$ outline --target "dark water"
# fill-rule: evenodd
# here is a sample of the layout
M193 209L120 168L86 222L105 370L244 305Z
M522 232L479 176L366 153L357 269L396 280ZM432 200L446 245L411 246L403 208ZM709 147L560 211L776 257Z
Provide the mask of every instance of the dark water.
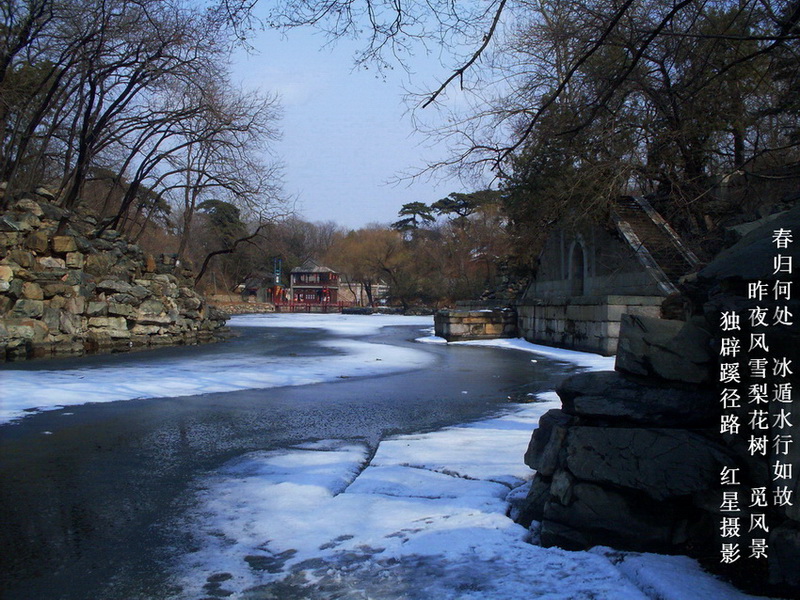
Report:
M422 369L386 376L345 379L325 384L76 406L27 416L16 424L0 426L0 597L7 600L164 598L172 592L166 586L166 565L175 552L187 550L190 543L171 528L172 520L186 509L190 486L197 477L248 451L280 449L298 443L326 439L363 440L373 447L387 435L430 430L487 417L533 392L549 389L574 368L515 351L473 347L414 344L419 327L393 327L364 339L396 346L410 346L433 355L434 361ZM224 344L24 364L25 369L73 368L77 365L118 366L173 357L228 354L266 357L318 356L322 361L329 352L314 343L333 335L314 330L241 328L241 336Z

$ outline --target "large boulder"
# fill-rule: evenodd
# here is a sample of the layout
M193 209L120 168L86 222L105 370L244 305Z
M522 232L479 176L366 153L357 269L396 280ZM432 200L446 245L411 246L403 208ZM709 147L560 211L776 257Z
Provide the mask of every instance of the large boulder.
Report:
M560 410L554 409L544 414L540 419L538 427L534 431L524 458L525 464L544 476L551 476L558 466L561 452L569 425L575 420Z
M630 424L652 425L660 427L692 427L710 424L718 418L719 399L713 391L696 387L680 387L657 381L649 381L646 386L616 371L585 372L568 378L558 386L557 391L562 401L563 411L570 415Z
M627 314L622 316L619 342L615 369L635 375L659 378L665 380L696 384L711 384L714 380L717 357L713 350L711 333L703 326L704 322L699 320L689 322L669 320Z
M692 494L707 489L710 481L717 479L723 466L734 466L734 462L721 447L702 436L686 430L667 429L617 428L583 427L570 427L566 437L566 464L572 474L584 481L608 484L638 490L657 500Z
M574 550L584 549L598 544L613 545L633 550L666 550L686 541L679 512L673 505L655 502L644 497L638 498L621 493L609 487L588 483L577 483L573 486L569 506L553 500L545 505L541 537L542 544L546 546L557 546Z

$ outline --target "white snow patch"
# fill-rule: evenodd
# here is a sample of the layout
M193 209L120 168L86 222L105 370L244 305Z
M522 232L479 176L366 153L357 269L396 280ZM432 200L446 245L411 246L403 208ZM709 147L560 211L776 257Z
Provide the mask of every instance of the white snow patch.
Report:
M22 417L32 409L47 410L95 402L106 402L148 398L180 397L208 393L302 385L332 381L342 377L376 376L422 368L434 359L429 353L415 349L356 340L338 339L319 342L319 346L333 350L322 360L317 356L259 356L244 354L200 355L154 361L143 360L132 365L118 365L106 367L82 367L58 370L26 370L4 369L0 373L3 389L0 395L0 424ZM393 318L386 323L398 323Z
M417 342L435 344L446 344L491 347L519 350L537 354L552 360L567 362L593 370L614 370L615 356L607 357L595 354L552 347L532 343L520 338L501 338L452 342L448 342L443 338L433 335L415 339Z
M509 496L524 495L524 482L533 474L520 460L541 414L558 405L557 399L547 393L545 402L521 406L500 417L430 433L398 436L381 442L369 465L342 491L342 483L355 476L368 454L365 447L341 441L271 453L254 453L238 459L201 482L197 508L188 522L200 547L177 564L175 581L184 588L179 598L193 598L217 589L233 598L293 598L368 597L386 599L560 599L646 600L653 597L744 600L749 598L701 571L691 559L604 551L572 552L531 545L529 532L507 517Z
M302 313L288 314L284 313L270 313L266 314L239 315L234 316L228 321L228 325L247 327L311 328L322 329L340 335L358 336L374 334L384 327L397 326L408 326L431 327L433 323L433 316L412 316L379 314L363 315Z
M613 559L618 569L640 588L651 596L660 600L684 600L688 598L695 600L751 600L756 597L747 594L705 572L695 560L685 556L671 556L646 553L626 553L603 547L596 547L590 551Z

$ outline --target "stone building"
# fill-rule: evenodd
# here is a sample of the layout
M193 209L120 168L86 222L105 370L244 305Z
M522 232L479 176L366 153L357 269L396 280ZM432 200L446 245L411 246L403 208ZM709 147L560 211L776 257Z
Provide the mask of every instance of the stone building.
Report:
M610 222L605 226L596 225L577 231L557 230L550 235L539 258L538 270L517 306L519 334L531 341L611 355L616 352L622 313L659 317L664 299L674 293L678 278L694 269L699 261L686 247L675 232L644 198L622 197L612 207Z

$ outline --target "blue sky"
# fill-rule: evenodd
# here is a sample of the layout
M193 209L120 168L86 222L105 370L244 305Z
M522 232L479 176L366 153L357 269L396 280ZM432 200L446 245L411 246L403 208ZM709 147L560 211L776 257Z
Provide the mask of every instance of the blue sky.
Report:
M285 167L285 191L297 200L297 212L310 222L333 221L348 228L357 228L372 223L389 223L398 219L397 213L404 203L416 201L431 203L455 191L469 191L455 178L422 179L412 183L388 184L399 175L423 167L429 159L444 158L445 148L430 148L423 135L415 133L408 105L404 101L405 90L445 79L450 72L434 57L420 57L413 62L414 75L397 68L380 78L374 69L354 70L353 55L360 43L342 39L330 48L324 37L310 29L298 29L283 35L274 31L258 32L252 40L253 54L240 51L233 56L233 79L246 88L252 87L278 93L283 107L282 138L275 148ZM426 109L422 117L435 118L432 110Z

